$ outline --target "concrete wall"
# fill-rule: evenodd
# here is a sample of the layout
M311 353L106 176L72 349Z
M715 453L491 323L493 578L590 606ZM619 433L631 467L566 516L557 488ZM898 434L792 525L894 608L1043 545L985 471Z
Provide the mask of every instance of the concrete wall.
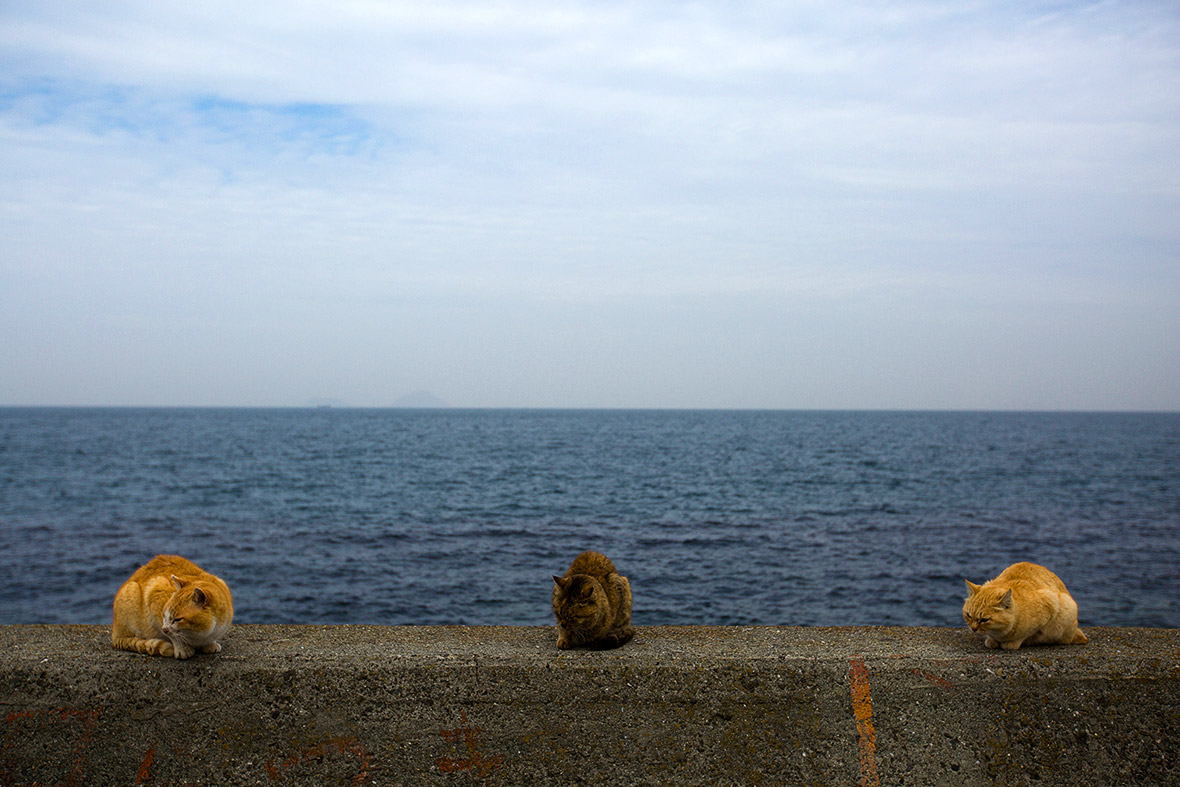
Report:
M1180 630L1092 628L1090 645L990 652L965 629L709 627L641 627L634 643L612 652L556 651L552 628L461 627L241 626L233 628L221 653L184 662L113 651L106 626L0 626L0 785L492 785L651 784L927 785L1180 784Z

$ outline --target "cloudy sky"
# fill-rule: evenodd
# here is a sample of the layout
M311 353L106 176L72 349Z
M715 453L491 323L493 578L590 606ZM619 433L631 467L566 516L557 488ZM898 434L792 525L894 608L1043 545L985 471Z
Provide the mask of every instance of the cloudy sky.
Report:
M1180 409L1180 3L1160 2L624 2L382 2L221 2L0 0L0 405L304 405L319 401L383 407L427 393L456 406L825 408Z

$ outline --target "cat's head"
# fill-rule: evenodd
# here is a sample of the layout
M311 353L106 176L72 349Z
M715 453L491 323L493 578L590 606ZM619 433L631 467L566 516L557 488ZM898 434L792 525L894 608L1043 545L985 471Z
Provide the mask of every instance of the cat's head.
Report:
M185 582L174 575L170 577L175 589L164 609L162 630L170 637L185 640L200 640L210 634L217 625L226 623L227 611L222 599L220 589L209 583L201 581Z
M608 602L605 591L598 580L588 575L576 574L565 578L554 576L555 587L553 597L553 608L558 621L568 629L594 628L605 613Z
M1003 587L986 587L967 581L968 595L964 603L962 612L965 621L972 631L985 632L1003 632L1011 628L1014 621L1014 615L1011 589Z

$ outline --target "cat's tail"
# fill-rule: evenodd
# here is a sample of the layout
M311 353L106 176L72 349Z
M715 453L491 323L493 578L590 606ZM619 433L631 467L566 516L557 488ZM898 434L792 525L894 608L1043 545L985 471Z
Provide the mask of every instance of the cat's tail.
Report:
M166 639L156 638L146 639L135 637L112 638L113 648L145 654L170 657L174 656L175 652L173 643Z
M633 638L635 632L634 627L627 625L613 630L589 644L589 648L601 650L616 648L625 644Z

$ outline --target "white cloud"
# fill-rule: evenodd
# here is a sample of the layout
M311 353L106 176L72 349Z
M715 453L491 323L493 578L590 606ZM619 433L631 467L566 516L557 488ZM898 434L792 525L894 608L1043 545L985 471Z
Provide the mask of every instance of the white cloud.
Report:
M796 334L831 336L829 368L852 370L872 335L890 335L902 367L938 377L938 358L900 349L922 341L923 325L890 314L972 315L962 334L986 335L990 319L1026 327L1035 360L1075 354L1095 406L1118 407L1126 386L1100 371L1110 353L1061 347L1069 335L1033 317L1041 312L1084 327L1086 309L1107 314L1112 333L1143 348L1144 393L1122 406L1180 406L1180 376L1158 354L1177 328L1176 215L1180 177L1180 47L1172 34L1180 13L1167 4L802 4L784 10L775 4L309 3L23 3L0 9L0 290L0 328L28 338L75 308L93 317L96 330L61 337L62 352L95 355L107 331L139 321L199 356L215 358L228 339L202 344L197 327L203 318L282 359L281 341L307 341L306 329L363 343L367 334L415 336L435 351L476 364L460 347L507 315L523 320L498 346L541 332L555 338L531 352L523 348L500 373L530 380L573 374L555 355L594 357L587 374L617 380L602 367L616 362L634 371L627 392L697 391L680 379L715 341L733 349L732 373L676 404L797 404L780 379L765 374L738 345L753 335L770 348L783 339L775 310L801 315ZM283 391L294 372L278 362L273 386L256 385L241 394L288 403L321 394L376 405L397 398L392 378L348 394ZM407 389L428 388L456 404L512 404L508 382L490 399L430 382L446 362L417 353L402 360L419 370ZM1018 405L947 363L941 394L912 402ZM806 404L872 406L872 392L851 372L821 375ZM85 389L41 384L31 372L0 385L0 401L85 401ZM618 316L629 309L612 356L588 352L583 332ZM577 329L554 330L554 303L578 318ZM979 364L998 373L1003 353L984 351ZM14 369L31 350L17 347L0 358ZM431 327L428 342L398 315ZM798 362L821 363L801 347ZM560 404L555 392L534 400Z

